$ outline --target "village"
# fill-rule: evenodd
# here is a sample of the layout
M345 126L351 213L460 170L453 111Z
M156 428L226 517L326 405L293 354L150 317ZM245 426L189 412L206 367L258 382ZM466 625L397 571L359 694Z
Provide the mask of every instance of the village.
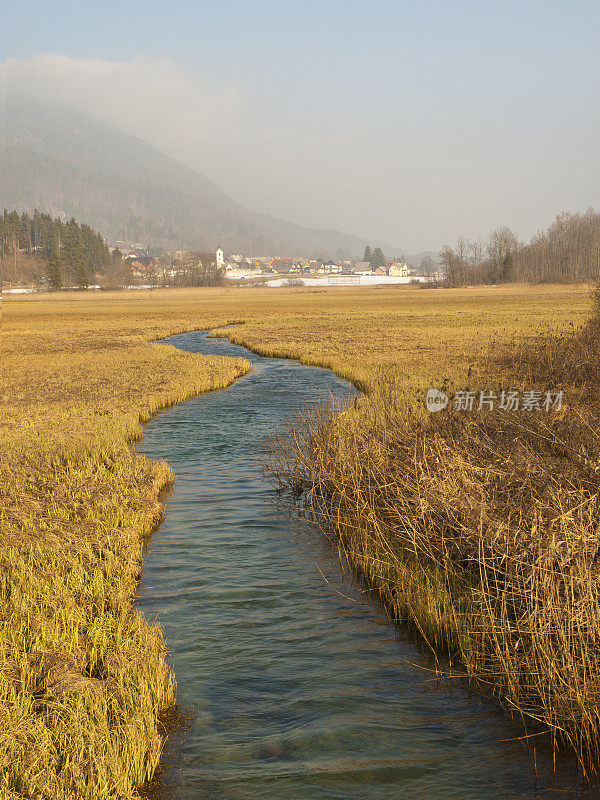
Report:
M280 287L285 286L354 285L443 283L444 272L431 257L421 259L419 266L409 265L404 257L387 260L379 247L372 252L367 246L361 260L344 259L295 257L277 255L249 256L238 253L228 253L219 245L215 251L181 250L166 251L158 247L149 247L141 242L106 241L89 229L98 248L98 253L89 249L82 251L82 271L77 272L77 252L71 254L66 236L59 260L44 258L44 244L33 245L26 235L10 240L6 233L0 261L0 284L4 292L13 294L73 289L198 287L224 285ZM17 218L24 231L27 227L27 220ZM56 219L55 225L66 224Z
M218 267L233 274L253 272L283 276L309 276L340 275L344 274L353 275L385 275L396 277L409 278L413 272L404 261L397 259L375 267L370 261L335 260L318 258L313 260L309 259L289 257L247 257L237 254L232 254L226 260L223 251L220 247L216 253L216 262Z
M186 251L180 250L167 253L159 250L146 249L140 242L128 248L124 242L116 242L114 246L121 252L134 280L155 281L163 284L184 282L194 268L206 270L212 268L221 277L229 280L262 282L273 286L307 280L338 284L353 284L380 282L413 283L442 279L443 275L436 264L423 265L419 268L409 267L405 260L398 258L386 260L380 250L375 250L377 257L370 260L310 258L273 255L261 256L249 256L238 253L226 254L222 247L217 247L215 253ZM365 258L371 253L367 247Z

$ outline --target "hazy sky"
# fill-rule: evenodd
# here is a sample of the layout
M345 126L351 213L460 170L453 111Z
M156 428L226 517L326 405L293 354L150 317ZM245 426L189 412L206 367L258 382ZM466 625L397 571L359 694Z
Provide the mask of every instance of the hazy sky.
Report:
M4 7L0 46L9 59L9 88L84 107L208 175L233 198L250 208L316 227L329 227L391 242L411 252L438 248L461 234L474 238L506 223L524 238L550 223L557 211L600 207L600 0L471 2L297 0L126 2L35 2Z

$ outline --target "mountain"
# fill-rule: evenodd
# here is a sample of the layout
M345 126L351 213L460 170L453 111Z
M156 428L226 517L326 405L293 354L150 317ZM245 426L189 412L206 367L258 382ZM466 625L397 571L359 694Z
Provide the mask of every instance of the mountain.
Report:
M58 217L74 217L98 230L109 240L137 241L167 249L214 249L219 242L226 251L258 255L272 254L295 255L361 256L366 245L380 246L388 256L401 255L401 249L385 243L369 241L333 230L310 229L273 217L252 212L227 197L211 180L158 151L137 137L125 134L79 110L62 106L11 97L8 106L6 124L6 146L0 178L0 200L5 208L31 211L36 208Z

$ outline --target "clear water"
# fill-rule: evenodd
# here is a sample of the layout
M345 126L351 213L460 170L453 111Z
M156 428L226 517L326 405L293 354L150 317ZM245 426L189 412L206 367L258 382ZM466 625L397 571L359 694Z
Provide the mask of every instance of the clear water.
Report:
M489 701L435 680L418 648L344 575L333 548L291 502L277 495L262 475L257 460L262 440L297 406L332 395L340 400L355 391L327 370L305 367L287 360L262 358L222 340L198 332L172 337L168 342L191 352L243 355L254 363L254 372L227 389L198 397L158 415L147 425L138 451L170 462L177 478L162 526L152 537L144 563L138 603L150 619L157 615L163 625L177 679L179 703L192 709L192 722L175 751L166 754L171 765L162 778L166 795L175 799L272 800L409 800L502 798L593 797L580 786L572 766L561 763L559 778L551 775L551 757L538 746L536 778L532 750L514 739L523 733Z

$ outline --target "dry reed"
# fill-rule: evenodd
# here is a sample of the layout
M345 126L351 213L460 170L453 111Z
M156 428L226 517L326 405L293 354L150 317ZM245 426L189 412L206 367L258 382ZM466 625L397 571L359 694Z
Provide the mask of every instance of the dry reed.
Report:
M479 381L491 374L498 393L501 387L565 390L566 403L560 412L448 411L427 415L421 397L403 393L392 373L384 374L368 396L341 413L318 409L299 415L268 446L265 466L279 484L297 492L307 490L317 518L343 551L351 566L376 588L396 619L412 623L435 652L444 652L473 678L487 685L511 710L546 727L555 746L567 746L577 754L583 772L596 772L600 758L600 465L600 423L597 394L600 390L600 306L582 329L541 334L495 345L479 368Z

